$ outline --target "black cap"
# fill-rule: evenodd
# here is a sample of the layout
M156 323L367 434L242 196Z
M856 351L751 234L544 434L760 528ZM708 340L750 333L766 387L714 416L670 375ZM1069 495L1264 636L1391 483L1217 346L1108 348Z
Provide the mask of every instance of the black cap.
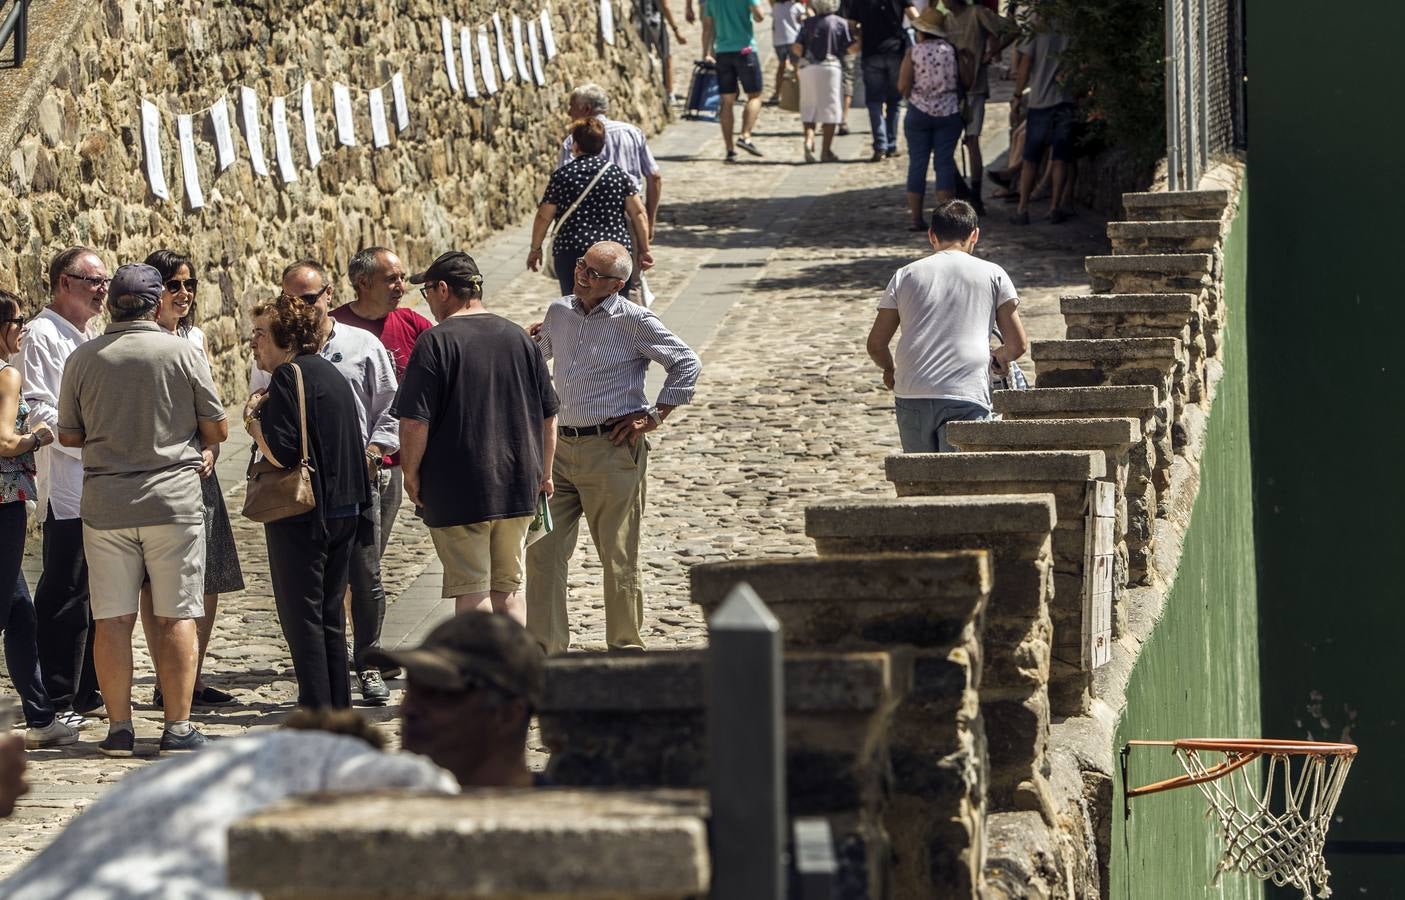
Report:
M456 288L480 287L482 283L482 276L476 263L471 256L462 251L449 251L442 254L424 271L410 276L409 281L414 284L443 281Z
M379 667L402 666L412 679L439 690L463 690L486 683L513 697L522 697L535 709L541 701L545 684L544 653L525 628L507 615L474 610L459 614L433 629L418 648L390 651L375 648L366 652L366 662Z

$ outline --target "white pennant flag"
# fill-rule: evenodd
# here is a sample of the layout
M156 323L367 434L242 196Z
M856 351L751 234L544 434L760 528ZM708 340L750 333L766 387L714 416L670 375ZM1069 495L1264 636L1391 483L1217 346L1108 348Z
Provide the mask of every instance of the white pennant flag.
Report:
M246 142L249 148L252 166L256 174L265 177L269 174L264 155L261 136L261 128L258 115L259 105L256 93L251 87L240 86L240 99L245 131Z
M351 99L348 86L334 81L333 90L334 108L339 142L345 146L356 146Z
M557 55L557 49L555 44L550 15L549 8L543 8L540 15L543 45L547 61L549 61Z
M440 26L444 59L451 91L457 93L460 89L456 67L456 60L453 46L452 25L447 17L441 17Z
M513 79L512 63L505 41L500 13L494 12L492 21L496 36L496 42L498 65L501 71L504 86L510 83Z
M160 144L160 113L156 106L144 98L141 103L142 132L146 153L147 171L150 188L155 196L163 200L170 200L169 191L164 175Z
M538 86L545 86L545 81L540 52L536 20L529 20L528 25L529 44L533 76Z
M378 149L388 146L390 142L386 116L384 98L382 88L378 87L369 91L369 108L371 119L373 146Z
M466 93L469 98L478 98L478 93L471 47L472 43L472 33L470 28L465 26L460 28L460 48L462 60L464 84Z
M310 169L318 166L322 158L316 130L315 111L313 104L313 93L311 81L307 81L303 84L301 107L306 147L309 159Z
M478 30L478 37L477 42L479 53L479 61L486 91L490 95L495 94L498 88L489 40L486 26L480 26Z
M298 178L296 167L293 160L288 127L285 98L279 95L272 100L272 122L274 131L276 155L282 180L286 183L296 182Z
M197 160L194 143L192 115L181 114L177 116L178 136L184 185L191 210L203 208L204 204L203 192L198 179Z
M611 45L615 44L614 25L614 18L612 4L612 0L600 0L599 11L601 34L604 42Z
M405 88L402 73L398 71L392 76L392 89L395 103L397 123L397 131L402 131L409 126L409 114Z
M525 83L531 83L532 77L527 66L524 49L524 39L522 22L518 15L514 13L511 18L511 27L513 43L513 54L518 76Z
M235 156L228 107L225 97L222 96L210 109L210 115L213 128L215 132L218 164L218 171L222 172L234 163Z

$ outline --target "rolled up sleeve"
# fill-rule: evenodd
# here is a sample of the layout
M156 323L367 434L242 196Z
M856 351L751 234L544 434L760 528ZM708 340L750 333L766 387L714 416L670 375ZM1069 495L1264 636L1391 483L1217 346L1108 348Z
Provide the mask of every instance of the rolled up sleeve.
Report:
M656 315L650 314L639 319L635 335L637 352L663 367L666 373L665 381L656 400L658 404L676 406L687 404L692 400L701 370L701 362L697 355L688 345L666 328Z
M374 443L387 452L397 451L400 445L399 423L392 411L398 387L393 362L388 351L382 348L368 357L366 377L369 402L367 413L370 435L367 443Z

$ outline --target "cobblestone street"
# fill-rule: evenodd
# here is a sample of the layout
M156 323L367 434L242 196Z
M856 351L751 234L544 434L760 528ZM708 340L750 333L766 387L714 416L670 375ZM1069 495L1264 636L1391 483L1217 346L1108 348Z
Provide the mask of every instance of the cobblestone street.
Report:
M726 166L716 124L679 121L650 141L664 168L664 194L650 280L661 317L702 353L704 369L697 396L654 435L643 552L647 606L644 636L651 649L696 646L706 641L700 614L687 597L688 568L701 561L811 552L803 531L803 508L818 498L889 494L881 460L898 446L890 399L863 348L876 301L893 270L927 251L926 235L907 233L903 197L906 157L870 165L865 111L850 113L855 134L837 141L843 164L803 165L798 116L767 108L755 138L766 157ZM248 587L224 598L206 666L207 680L239 697L227 711L196 710L199 727L218 737L278 724L295 694L291 665L273 608L261 527L236 515L234 520ZM138 757L124 762L102 758L95 747L106 726L97 722L74 748L30 753L32 793L0 827L0 877L18 868L74 814L127 771L153 761L162 713L149 705L154 679L140 652L135 698ZM1086 290L1081 260L1102 247L1103 221L1087 209L1066 225L1007 226L1009 207L993 199L977 253L1006 267L1019 290L1031 338L1062 337L1057 296ZM385 643L413 640L444 613L438 594L439 569L424 528L404 509L382 568L389 598ZM470 250L485 268L488 308L523 324L536 320L555 293L551 281L524 270L528 232L521 224ZM570 586L574 649L604 649L600 569L583 528ZM233 512L240 508L247 439L239 426L218 467ZM987 124L988 160L1004 147L1004 104L992 102ZM401 683L395 682L391 706L366 712L392 734ZM31 540L29 576L34 583L38 540ZM688 69L676 62L681 92ZM419 269L429 260L405 260L407 267Z

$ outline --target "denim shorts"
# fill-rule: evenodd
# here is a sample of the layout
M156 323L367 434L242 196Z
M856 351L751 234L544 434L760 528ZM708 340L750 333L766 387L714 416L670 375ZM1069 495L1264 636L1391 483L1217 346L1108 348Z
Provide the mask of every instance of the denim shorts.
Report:
M1041 162L1045 149L1051 148L1053 161L1067 162L1073 158L1073 138L1076 121L1076 107L1071 103L1063 103L1055 106L1041 109L1030 109L1027 114L1025 142L1023 156L1024 161Z
M979 403L952 399L910 398L895 398L895 411L903 452L907 453L954 452L955 448L946 441L946 424L952 421L968 421L989 419L990 411Z
M758 94L763 90L763 75L758 55L754 50L745 52L716 53L715 66L721 95L734 95L738 93L738 83L749 97Z

